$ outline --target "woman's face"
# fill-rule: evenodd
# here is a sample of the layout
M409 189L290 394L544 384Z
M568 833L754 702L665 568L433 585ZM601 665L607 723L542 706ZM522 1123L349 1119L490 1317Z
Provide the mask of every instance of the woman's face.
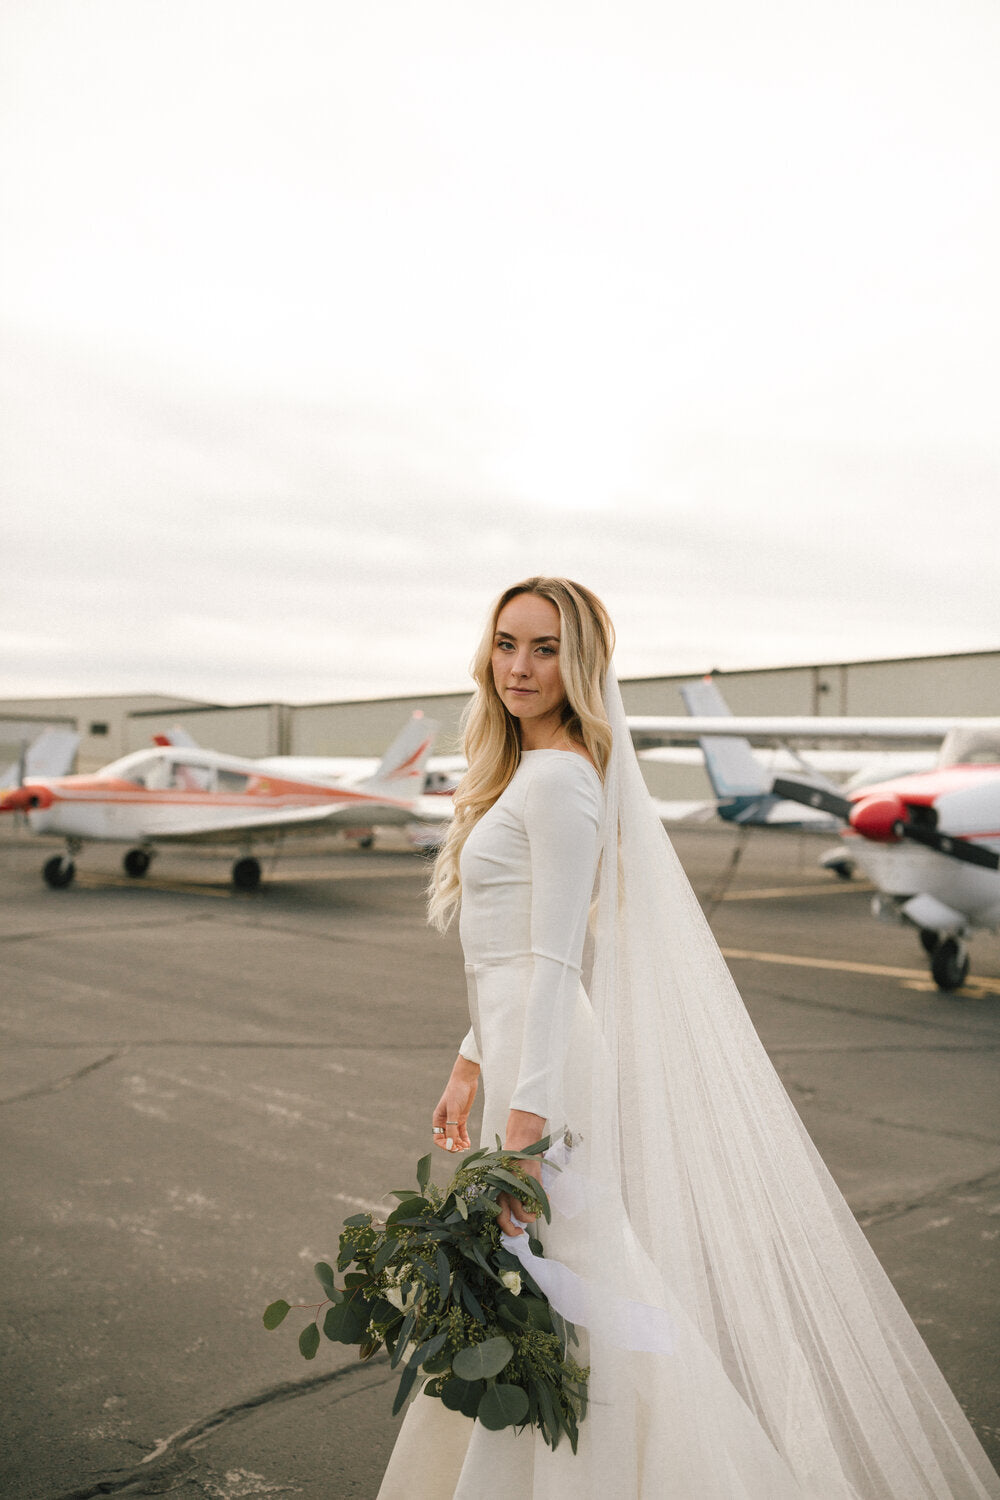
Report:
M495 688L508 711L522 723L522 729L530 727L534 738L548 730L555 732L561 724L561 711L566 699L559 666L560 618L557 608L548 600L533 594L521 594L509 601L500 612L496 623L491 660Z

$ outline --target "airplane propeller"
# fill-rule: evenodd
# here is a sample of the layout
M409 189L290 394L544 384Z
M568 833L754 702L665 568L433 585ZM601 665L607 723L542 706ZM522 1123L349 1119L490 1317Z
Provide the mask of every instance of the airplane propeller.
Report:
M784 778L775 778L772 789L774 795L825 811L843 820L863 836L877 842L897 842L906 838L956 860L996 871L1000 868L1000 855L994 851L964 839L950 836L933 827L913 821L904 801L895 793L885 792L851 801L831 791Z

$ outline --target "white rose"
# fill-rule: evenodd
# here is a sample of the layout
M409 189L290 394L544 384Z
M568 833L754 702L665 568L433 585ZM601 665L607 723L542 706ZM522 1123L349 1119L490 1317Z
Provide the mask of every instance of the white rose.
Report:
M500 1279L505 1288L515 1296L520 1295L521 1289L521 1277L519 1272L509 1270L500 1273Z

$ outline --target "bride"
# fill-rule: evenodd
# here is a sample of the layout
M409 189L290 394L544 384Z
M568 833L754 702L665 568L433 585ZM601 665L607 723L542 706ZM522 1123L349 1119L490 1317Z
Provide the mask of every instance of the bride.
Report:
M459 909L472 1021L431 1124L435 1145L452 1153L469 1148L468 1121L480 1082L484 1088L482 1144L520 1149L549 1134L553 1142L542 1171L553 1209L551 1222L531 1229L544 1241L546 1260L532 1264L525 1205L508 1197L500 1221L507 1247L522 1257L581 1336L581 1362L589 1362L589 1403L575 1456L565 1441L553 1452L532 1430L493 1432L419 1394L410 1404L378 1500L876 1500L962 1500L1000 1496L1000 1481L812 1144L766 1056L644 787L611 664L613 629L605 608L589 590L562 578L533 578L505 590L494 607L473 666L477 689L466 718L467 773L455 795L455 817L435 867L428 912L442 929Z

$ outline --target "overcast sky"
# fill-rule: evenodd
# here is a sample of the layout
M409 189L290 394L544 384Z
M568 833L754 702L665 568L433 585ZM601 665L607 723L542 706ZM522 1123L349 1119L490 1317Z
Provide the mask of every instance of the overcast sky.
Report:
M462 687L488 602L508 582L538 570L574 575L604 595L617 623L621 675L1000 648L1000 88L1000 9L994 0L609 0L605 3L452 0L3 0L0 4L0 279L3 526L0 559L0 695L156 690L224 701L353 697Z

